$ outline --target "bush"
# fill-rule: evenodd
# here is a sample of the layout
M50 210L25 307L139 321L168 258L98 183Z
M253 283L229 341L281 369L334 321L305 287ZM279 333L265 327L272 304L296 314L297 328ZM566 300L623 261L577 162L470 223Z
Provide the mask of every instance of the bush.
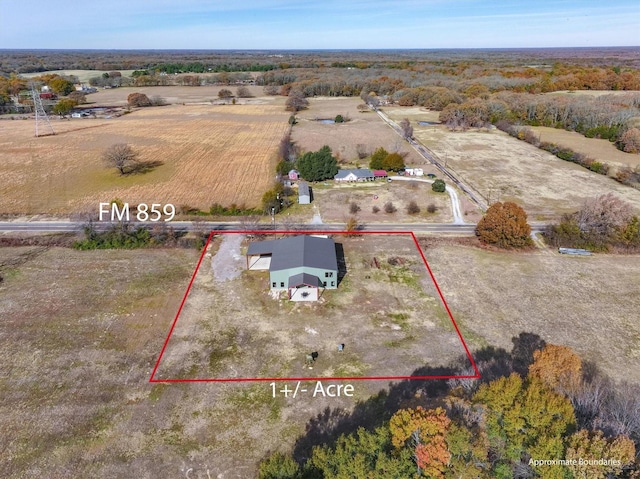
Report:
M341 123L345 122L343 115L337 114L334 120L335 123Z
M145 94L139 93L130 93L127 98L128 105L131 107L147 107L153 105L149 99Z
M497 202L490 207L478 224L476 229L476 233L480 240L485 243L495 245L502 248L520 248L529 246L533 243L530 237L531 229L527 222L527 216L524 210L519 206L511 202Z
M412 200L407 206L406 209L408 214L413 215L420 213L420 209L416 202L417 201Z
M392 202L386 202L384 206L384 211L389 214L394 213L398 210L397 209L393 204Z
M434 203L430 203L427 207L427 212L432 214L436 212L437 211L437 207Z
M436 179L432 184L432 190L435 192L442 193L446 191L446 183L441 179Z
M224 89L219 90L218 95L219 98L224 99L232 98L233 97L233 93L230 90L226 89L222 88Z
M380 210L381 209L377 206L373 206L372 208L372 212L375 214L379 212Z
M358 213L360 210L361 209L357 203L353 202L351 202L349 206L349 211L352 215Z

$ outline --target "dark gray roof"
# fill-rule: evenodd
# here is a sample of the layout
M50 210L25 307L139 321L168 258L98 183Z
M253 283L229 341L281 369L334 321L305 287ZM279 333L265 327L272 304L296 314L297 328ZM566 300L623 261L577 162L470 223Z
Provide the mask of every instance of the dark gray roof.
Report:
M337 171L339 172L334 177L334 179L340 179L344 178L352 172L357 178L369 178L374 177L373 172L369 169L345 169Z
M309 190L309 186L308 182L300 181L298 185L298 188L299 196L309 196L310 194Z
M333 239L304 235L287 237L279 240L271 240L251 243L248 248L247 255L253 255L272 254L270 270L275 271L304 266L337 271L337 262L335 246Z
M299 286L304 285L315 287L319 287L321 283L319 278L317 276L306 273L300 273L290 277L288 283L288 288L294 288Z

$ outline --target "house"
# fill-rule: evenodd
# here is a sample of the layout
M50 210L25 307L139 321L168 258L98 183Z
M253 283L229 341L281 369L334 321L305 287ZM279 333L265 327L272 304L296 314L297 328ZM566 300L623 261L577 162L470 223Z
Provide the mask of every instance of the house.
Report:
M293 301L318 301L320 289L337 289L338 279L338 271L336 249L333 239L309 235L299 235L276 240L272 240L250 243L247 253L247 269L252 270L269 270L270 291L287 291L289 299Z
M386 171L384 170L373 170L373 172L375 179L382 179L387 178L388 175Z
M337 182L357 182L372 181L376 178L373 173L370 169L345 169L343 170L339 170L337 175L334 176L334 180Z
M298 184L298 200L299 204L310 204L311 200L311 195L310 188L308 183L304 181L300 181Z
M299 173L297 170L293 169L289 171L288 176L289 180L290 180L294 181L299 179Z

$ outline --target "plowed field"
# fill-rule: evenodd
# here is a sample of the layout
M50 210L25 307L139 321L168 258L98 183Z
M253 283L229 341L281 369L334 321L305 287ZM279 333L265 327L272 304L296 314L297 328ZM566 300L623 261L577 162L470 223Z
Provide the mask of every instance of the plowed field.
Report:
M51 120L57 135L35 138L33 120L0 121L0 212L33 214L40 213L61 214L79 212L97 211L98 203L118 198L129 203L169 203L207 209L213 203L258 206L262 195L272 182L277 145L287 128L288 113L279 105L173 105L139 110L119 118ZM102 152L112 144L125 142L131 145L139 154L142 161L163 163L148 173L122 176L113 168L108 168L101 159Z

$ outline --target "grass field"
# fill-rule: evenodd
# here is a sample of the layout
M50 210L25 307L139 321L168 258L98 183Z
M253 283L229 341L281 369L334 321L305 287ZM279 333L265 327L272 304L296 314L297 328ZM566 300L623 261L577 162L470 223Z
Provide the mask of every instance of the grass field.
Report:
M586 199L610 192L631 203L636 210L640 210L640 191L620 184L610 178L589 171L579 166L559 159L555 156L497 130L483 131L451 132L444 127L414 127L414 136L437 155L447 167L488 201L513 201L523 206L532 220L542 221L555 218L561 214L576 211Z
M512 346L510 338L524 332L539 334L546 342L566 345L572 348L585 360L591 361L613 378L636 383L640 381L640 325L637 320L640 298L636 291L640 280L640 256L597 255L590 257L569 257L547 251L530 253L500 253L459 246L435 246L424 251L457 322L469 337L482 338L489 344L510 350Z
M288 115L281 106L271 105L175 105L140 110L118 118L56 120L52 122L57 135L35 138L33 120L0 121L0 210L4 213L43 213L62 214L87 211L97 212L98 203L118 198L131 204L142 202L169 203L207 209L213 203L259 206L262 194L272 183L277 144L288 127ZM102 152L113 143L128 143L139 152L141 161L162 162L161 166L146 174L121 177L114 168L107 168L101 159Z
M560 146L566 147L599 161L606 163L615 168L610 173L610 175L614 174L617 166L630 166L634 168L640 165L640 155L624 152L618 149L608 140L592 138L587 138L578 133L549 127L531 127L531 129L539 135L540 141L554 143Z
M0 372L0 468L8 479L38 476L50 478L183 477L187 468L194 468L191 477L223 477L227 479L255 478L257 462L270 450L290 448L311 418L332 408L352 409L357 402L389 386L386 381L357 382L355 398L273 398L269 384L150 384L148 380L199 255L191 250L102 251L80 252L61 248L0 248L0 263L14 265L2 270L4 280L0 285L0 360L3 366ZM524 331L538 334L551 343L569 345L617 380L640 381L639 331L637 322L640 257L599 255L588 258L567 258L549 252L516 254L492 252L456 245L427 246L424 252L471 349L489 344L511 349L510 338ZM433 340L449 333L440 330L439 318L412 313L418 306L403 300L399 282L382 292L360 288L355 281L348 284L342 301L364 300L366 306L393 314L378 317L379 334L404 336L405 342L388 343L398 354L387 354L388 367L417 368L425 357L446 350L445 345ZM217 373L224 373L233 355L252 358L258 370L278 369L276 363L257 362L255 352L230 349L230 355L205 358L204 368L221 366ZM287 320L310 319L311 309L280 305L266 296L260 297ZM268 340L262 347L283 339L266 334L275 326L262 317L261 324L234 324L241 340L243 331L263 330ZM423 340L406 337L418 318L436 323ZM241 291L229 291L234 281L221 284L222 308L244 309L232 301ZM207 337L234 338L232 330L200 327ZM200 284L200 307L218 300L215 291L209 297L206 290L214 284ZM389 274L388 269L364 271L365 263L353 264L360 274ZM326 314L319 315L317 331L327 336ZM258 277L245 279L255 288L266 286L259 271ZM399 256L409 256L402 245L397 246ZM366 366L371 360L356 361L351 366ZM297 340L312 338L305 330ZM395 294L401 302L385 302ZM318 363L319 373L331 365ZM199 361L200 356L187 356L190 362ZM437 354L430 362L446 361ZM418 343L421 347L407 358ZM409 318L396 313L411 313Z

